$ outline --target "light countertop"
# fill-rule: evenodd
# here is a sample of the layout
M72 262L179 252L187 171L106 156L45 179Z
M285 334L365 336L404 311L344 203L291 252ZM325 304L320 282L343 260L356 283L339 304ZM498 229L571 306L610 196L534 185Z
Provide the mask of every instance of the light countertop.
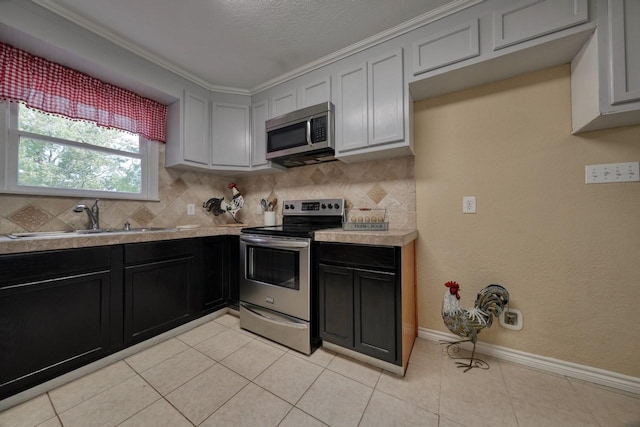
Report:
M397 246L402 247L417 239L419 233L414 229L402 229L382 231L347 231L339 229L326 230L316 231L314 236L316 241L377 245L392 246Z
M139 232L114 231L105 233L93 234L75 234L71 233L53 236L47 235L39 237L34 237L11 239L4 235L0 235L0 254L5 254L99 246L190 238L240 234L241 226L222 226L208 227L201 227ZM393 246L404 246L416 239L418 235L417 230L359 231L346 231L338 229L315 231L315 241Z
M224 235L239 235L241 226L220 226L206 227L184 228L141 232L131 231L116 231L94 234L76 234L70 233L62 235L11 239L4 235L0 235L0 254L4 254L64 249L122 244L201 237Z

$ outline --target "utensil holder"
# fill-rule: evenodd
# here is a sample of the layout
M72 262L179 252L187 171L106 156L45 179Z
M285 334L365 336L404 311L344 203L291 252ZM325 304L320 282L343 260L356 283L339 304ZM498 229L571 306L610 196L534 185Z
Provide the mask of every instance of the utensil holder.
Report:
M264 214L264 225L267 226L275 226L276 224L276 212L272 211L265 211Z

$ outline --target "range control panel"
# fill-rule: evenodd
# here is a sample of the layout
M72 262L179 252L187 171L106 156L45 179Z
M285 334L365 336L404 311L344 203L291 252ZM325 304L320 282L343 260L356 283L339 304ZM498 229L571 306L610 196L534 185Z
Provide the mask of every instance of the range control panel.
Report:
M284 201L283 208L283 215L311 215L334 216L343 216L345 211L345 199L314 199L312 200L292 200Z

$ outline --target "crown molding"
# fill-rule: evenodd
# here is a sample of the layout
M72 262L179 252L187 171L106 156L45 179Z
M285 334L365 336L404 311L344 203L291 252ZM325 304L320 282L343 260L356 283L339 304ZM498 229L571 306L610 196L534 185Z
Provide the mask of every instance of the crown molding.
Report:
M456 0L426 13L418 16L397 26L382 32L321 58L311 62L251 89L249 93L254 94L274 86L347 57L360 52L389 40L400 36L435 21L485 1L487 0Z
M53 0L32 0L33 2L123 48L169 71L211 91L244 95L252 95L309 72L322 67L386 41L402 35L427 24L473 6L487 0L456 0L373 36L304 65L298 68L252 88L240 88L215 85L189 72L183 68L149 51L95 23L58 4Z

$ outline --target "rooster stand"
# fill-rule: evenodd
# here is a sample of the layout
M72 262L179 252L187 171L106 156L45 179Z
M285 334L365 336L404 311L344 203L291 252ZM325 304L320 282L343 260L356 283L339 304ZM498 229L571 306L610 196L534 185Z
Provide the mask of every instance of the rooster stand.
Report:
M451 332L465 339L453 342L442 341L439 343L447 345L447 352L451 358L469 360L469 362L455 362L465 372L473 368L489 369L489 365L485 361L475 358L475 352L478 334L482 329L490 327L494 316L497 317L503 312L509 301L509 293L503 286L491 284L482 289L478 294L473 308L465 309L460 307L459 283L454 282L448 282L444 284L448 289L444 296L442 308L442 316L445 324ZM459 343L469 342L473 343L471 358L455 357L449 352L458 353Z
M238 212L244 205L244 200L235 183L228 184L228 188L232 190L233 194L232 198L230 202L224 202L224 197L220 198L212 198L203 203L203 208L217 216L226 213L230 214L236 223L241 223L237 220L236 216Z

